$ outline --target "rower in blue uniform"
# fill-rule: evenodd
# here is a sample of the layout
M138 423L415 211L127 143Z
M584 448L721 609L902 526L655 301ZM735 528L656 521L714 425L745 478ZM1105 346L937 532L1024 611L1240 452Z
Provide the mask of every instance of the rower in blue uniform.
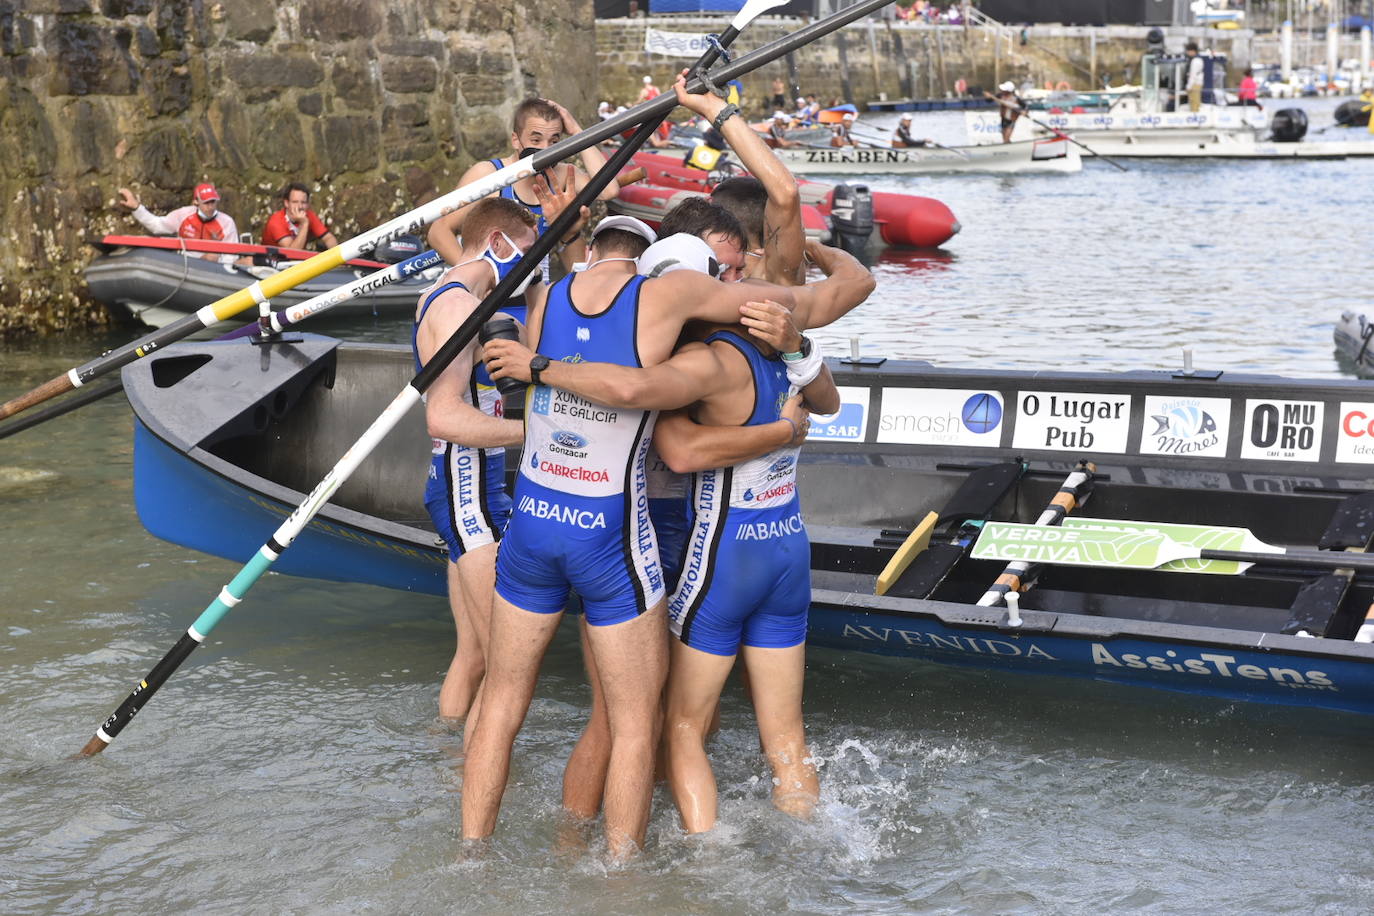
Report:
M427 426L433 443L424 501L436 530L448 547L448 594L458 636L457 648L440 691L440 716L452 719L468 715L485 669L483 650L487 637L496 546L509 517L511 503L504 489L504 448L519 444L524 434L520 422L503 419L502 401L473 345L467 346L430 387L425 397ZM417 372L438 350L535 240L534 218L527 210L508 200L493 198L480 201L469 214L462 256L421 299L412 331L412 346Z

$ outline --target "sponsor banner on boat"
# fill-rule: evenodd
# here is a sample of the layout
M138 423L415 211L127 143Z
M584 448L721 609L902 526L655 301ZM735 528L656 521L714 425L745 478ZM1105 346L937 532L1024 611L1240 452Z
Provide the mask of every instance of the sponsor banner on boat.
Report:
M870 399L870 389L866 387L836 386L842 405L836 414L812 416L808 440L855 441L864 441L866 431Z
M1231 403L1229 399L1210 398L1145 396L1144 426L1139 450L1140 454L1215 457L1224 457L1227 449Z
M709 47L707 36L701 33L684 33L670 32L646 28L644 50L648 53L672 57L699 58Z
M1123 453L1127 450L1132 396L1124 394L1040 391L1026 391L1018 394L1018 412L1012 445L1016 448L1052 450L1091 450L1095 452Z
M1335 458L1336 462L1359 463L1374 463L1374 402L1341 402L1339 411L1340 421L1337 436Z
M1241 454L1241 458L1317 462L1320 452L1324 418L1324 406L1323 402L1261 399L1247 399Z
M970 389L885 388L883 392L877 441L888 443L997 447L1001 444L1005 402L1001 392Z
M1258 493L1287 494L1296 492L1301 488L1320 488L1327 484L1321 478L1312 476L1288 476L1257 474L1241 474L1245 490Z

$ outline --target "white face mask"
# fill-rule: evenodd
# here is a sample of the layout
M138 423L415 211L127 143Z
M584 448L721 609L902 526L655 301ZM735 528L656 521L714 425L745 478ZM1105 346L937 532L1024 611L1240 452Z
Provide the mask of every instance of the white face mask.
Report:
M511 253L504 258L497 256L490 246L478 257L465 261L453 266L457 268L482 260L487 262L491 267L494 275L493 286L500 283L503 278L511 273L523 258L523 251L503 232L498 230L501 237L511 249ZM535 278L537 270L531 270L517 288L510 293L512 297L521 295Z
M588 269L602 263L619 261L637 263L637 259L628 257L608 257L589 262L578 262L573 264L573 272L579 272Z

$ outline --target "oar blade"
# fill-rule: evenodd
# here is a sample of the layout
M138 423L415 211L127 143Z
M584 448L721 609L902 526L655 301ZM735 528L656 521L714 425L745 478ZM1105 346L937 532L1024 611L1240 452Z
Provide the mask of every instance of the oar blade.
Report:
M1142 522L1076 517L1064 518L1063 523L1064 528L1148 532L1158 532L1183 545L1201 550L1267 550L1281 553L1281 548L1272 548L1256 539L1248 529L1224 526L1165 523L1157 524ZM1161 571L1226 575L1237 575L1245 571L1251 564L1224 560L1208 560L1194 557L1170 561L1159 567Z
M1156 530L1149 532L1033 525L990 521L985 525L971 554L973 558L1061 565L1115 568L1153 569L1168 562L1198 555L1197 550L1175 542Z

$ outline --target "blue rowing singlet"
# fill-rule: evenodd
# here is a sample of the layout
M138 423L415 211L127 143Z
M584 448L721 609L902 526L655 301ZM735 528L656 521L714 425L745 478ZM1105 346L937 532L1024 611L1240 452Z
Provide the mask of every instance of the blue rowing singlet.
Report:
M511 502L504 488L505 457L503 448L477 448L432 438L432 455L426 483L425 505L437 532L447 544L450 560L456 562L464 553L498 541L509 519ZM502 417L502 401L498 391L490 382L479 383L477 374L486 375L478 362L469 377L464 396L465 403L491 416ZM442 283L428 293L412 328L412 350L417 372L424 368L418 352L418 331L430 306L438 296L452 289L468 290L461 282Z
M670 628L686 645L716 655L735 655L741 644L761 648L787 648L804 642L810 599L810 550L795 484L799 448L787 446L730 467L695 473L689 505L692 513L684 564L677 587L669 602ZM752 343L732 331L719 331L706 338L708 345L721 340L736 348L748 363L753 377L754 409L744 425L758 425L778 420L790 389L780 356L765 357Z
M515 606L531 612L556 613L564 608L570 587L578 591L590 625L608 625L631 619L663 600L664 589L656 539L648 512L645 460L657 412L604 406L548 385L532 386L526 400L524 449L516 484L513 518L498 556L497 591ZM637 346L639 298L644 277L629 277L608 308L594 315L579 311L571 295L576 273L556 282L548 292L537 351L553 360L603 362L640 367Z

